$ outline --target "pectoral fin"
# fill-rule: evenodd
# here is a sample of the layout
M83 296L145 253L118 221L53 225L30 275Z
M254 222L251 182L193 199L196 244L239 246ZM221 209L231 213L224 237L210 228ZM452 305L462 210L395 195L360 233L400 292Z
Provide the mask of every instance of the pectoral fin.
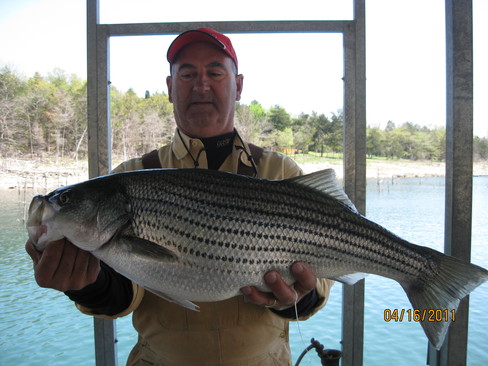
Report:
M146 258L151 261L157 260L162 265L177 261L179 257L179 253L173 250L174 246L170 245L164 246L158 244L154 242L136 237L128 236L123 236L118 239L117 244L119 246L124 246L123 250L127 251L132 256L136 256L140 259ZM199 307L188 300L172 297L158 290L142 285L146 290L166 300L177 304L192 311L199 311ZM138 281L132 278L136 283Z
M174 251L172 246L163 246L151 241L135 237L131 238L125 238L125 240L119 240L119 243L124 243L128 251L132 254L137 255L141 257L156 258L160 258L166 261L170 261L177 260L179 256L178 252Z

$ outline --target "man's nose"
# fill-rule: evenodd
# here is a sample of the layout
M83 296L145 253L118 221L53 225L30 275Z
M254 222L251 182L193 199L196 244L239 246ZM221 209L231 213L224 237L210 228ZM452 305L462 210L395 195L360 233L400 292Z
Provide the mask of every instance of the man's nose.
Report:
M196 91L205 91L209 89L209 80L208 76L204 73L199 73L197 77L195 78L194 89Z

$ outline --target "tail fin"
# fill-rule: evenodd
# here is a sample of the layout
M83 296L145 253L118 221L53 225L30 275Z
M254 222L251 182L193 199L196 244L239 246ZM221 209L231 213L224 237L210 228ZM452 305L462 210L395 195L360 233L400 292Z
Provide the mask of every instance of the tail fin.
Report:
M459 305L460 300L470 293L477 287L488 280L488 270L470 263L464 262L456 258L448 256L428 248L424 248L432 258L438 265L435 269L436 273L433 275L433 279L429 281L421 287L415 284L402 284L413 307L416 320L420 322L430 342L439 350L442 345L449 326Z

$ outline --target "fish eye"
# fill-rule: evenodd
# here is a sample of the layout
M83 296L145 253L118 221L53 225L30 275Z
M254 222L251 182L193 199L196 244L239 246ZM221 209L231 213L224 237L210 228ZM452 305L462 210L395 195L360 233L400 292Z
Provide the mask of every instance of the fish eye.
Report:
M59 195L58 200L59 204L63 205L68 203L70 200L71 192L69 191L64 191Z

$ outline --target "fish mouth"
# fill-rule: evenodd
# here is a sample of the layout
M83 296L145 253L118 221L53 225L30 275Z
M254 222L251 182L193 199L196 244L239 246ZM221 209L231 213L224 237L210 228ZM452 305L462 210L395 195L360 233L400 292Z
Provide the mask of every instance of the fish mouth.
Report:
M47 242L44 238L47 236L49 230L49 226L46 222L54 215L55 211L51 208L46 199L45 196L38 195L33 198L29 207L29 214L26 226L29 238L37 250L42 250Z
M45 199L41 196L35 196L32 200L30 204L28 213L29 213L27 222L26 226L28 233L30 239L34 245L37 244L39 237L43 234L41 233L42 219L42 212L44 211Z

